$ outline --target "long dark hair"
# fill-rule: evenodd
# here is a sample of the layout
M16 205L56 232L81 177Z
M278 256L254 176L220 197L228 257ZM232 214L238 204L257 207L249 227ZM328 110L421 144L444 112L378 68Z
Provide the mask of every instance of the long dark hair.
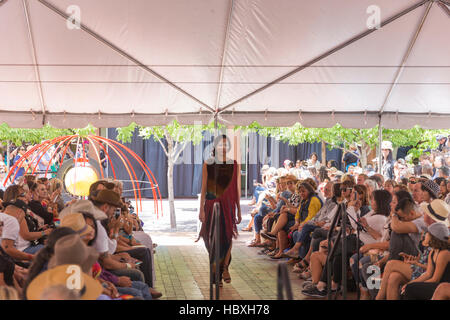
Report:
M45 247L41 249L35 257L29 269L28 276L24 284L23 289L23 299L26 300L26 291L28 286L34 278L35 278L41 273L44 266L50 259L54 253L54 248L57 241L62 237L76 233L73 229L66 227L59 227L49 234Z
M390 204L392 200L392 196L388 191L384 190L376 190L373 192L373 196L377 207L375 211L375 214L383 215L387 217L390 213Z
M386 161L390 163L394 162L393 161L392 149L391 151L389 148L389 153L387 157L386 156ZM384 156L383 159L384 161Z
M227 146L230 146L231 148L231 144L230 140L226 134L223 134L219 135L214 139L212 153L211 153L214 158L216 157L216 148L220 141L225 140L226 140L227 144Z
M95 235L93 239L88 242L88 246L92 246L95 241L97 237L97 225L96 220L92 214L86 212L82 212L83 215L86 221L86 218L88 218L94 221L94 226L93 228L95 232Z
M357 192L362 194L363 196L361 205L364 206L368 206L369 204L368 198L369 198L368 194L368 190L366 186L364 185L355 185L354 188L356 191Z
M325 166L321 166L319 170L319 181L324 183L325 179L331 180L328 175L328 173Z
M302 201L304 201L310 199L317 194L316 193L316 192L311 184L307 182L301 182L297 187L297 189L303 188L302 187L308 191L308 199L302 199Z

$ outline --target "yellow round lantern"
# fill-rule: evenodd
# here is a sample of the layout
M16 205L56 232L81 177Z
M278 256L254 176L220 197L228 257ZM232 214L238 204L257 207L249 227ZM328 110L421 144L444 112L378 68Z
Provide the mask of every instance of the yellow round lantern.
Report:
M65 186L67 191L72 194L78 196L89 196L89 189L92 183L97 182L98 178L97 174L93 168L89 166L78 166L70 169L66 174L64 180Z

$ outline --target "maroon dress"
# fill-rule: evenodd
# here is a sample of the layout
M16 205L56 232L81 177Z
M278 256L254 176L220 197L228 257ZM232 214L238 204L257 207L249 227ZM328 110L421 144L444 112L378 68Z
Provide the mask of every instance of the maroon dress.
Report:
M212 262L214 262L214 249L210 245L210 241L209 237L212 226L213 207L217 201L220 205L220 255L221 275L223 270L223 263L231 244L233 236L235 239L238 234L236 224L235 215L239 200L238 193L238 185L237 181L238 173L238 166L236 160L231 163L215 163L207 165L207 185L205 205L204 204L205 219L201 229L200 234L210 255Z

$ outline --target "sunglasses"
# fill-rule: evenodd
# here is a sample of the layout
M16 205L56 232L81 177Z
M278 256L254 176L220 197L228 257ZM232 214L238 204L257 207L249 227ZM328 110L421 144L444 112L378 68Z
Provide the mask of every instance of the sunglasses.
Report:
M340 190L344 192L348 191L352 191L353 188L341 188Z
M413 180L414 181L409 181L410 184L416 184L417 182Z
M293 181L290 181L286 182L286 184L294 184L294 182Z
M17 196L19 197L26 197L26 193L22 193Z

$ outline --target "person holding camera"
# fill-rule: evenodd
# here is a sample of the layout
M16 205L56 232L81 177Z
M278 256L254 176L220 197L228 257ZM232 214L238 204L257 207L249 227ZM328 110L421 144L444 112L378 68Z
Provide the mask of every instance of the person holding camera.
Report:
M153 288L152 266L151 255L148 248L144 247L130 248L121 245L117 240L119 237L119 231L122 227L121 218L121 211L124 205L120 198L120 195L112 190L107 189L93 192L90 197L92 202L95 206L106 214L108 218L101 221L101 224L107 235L108 251L111 255L117 252L124 253L142 262L140 266L128 264L127 262L126 269L137 268L144 274L144 282L151 288ZM128 275L122 273L117 269L112 271L117 275ZM101 255L99 259L103 259Z

